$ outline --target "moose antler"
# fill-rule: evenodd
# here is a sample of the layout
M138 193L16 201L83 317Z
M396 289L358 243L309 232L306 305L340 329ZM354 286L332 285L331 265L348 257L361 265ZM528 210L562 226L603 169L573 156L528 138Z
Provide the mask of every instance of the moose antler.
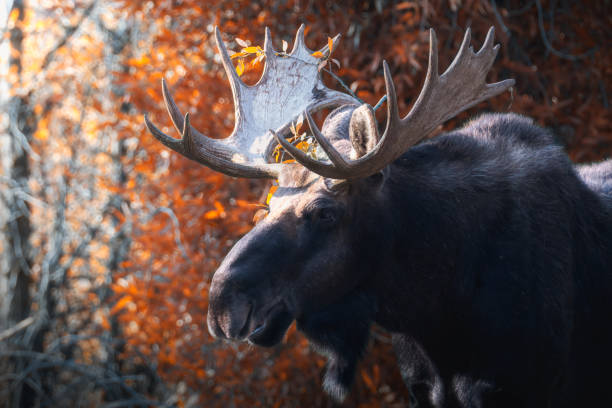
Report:
M509 79L491 84L486 84L486 76L491 67L499 49L499 45L493 46L495 28L491 27L481 49L475 54L470 45L471 33L468 27L458 53L450 66L442 75L438 75L438 63L437 40L434 30L430 29L429 65L423 89L410 112L402 120L399 116L396 93L387 62L383 62L384 74L387 97L387 121L383 136L379 137L372 109L368 106L358 108L363 118L369 122L369 128L375 132L378 142L375 147L364 155L354 160L348 161L324 138L308 112L304 113L315 138L326 153L331 162L324 162L313 159L272 131L281 145L300 163L312 171L324 177L339 179L356 179L366 177L381 170L401 156L404 152L424 138L441 124L461 112L478 103L501 93L514 85L514 79Z
M268 163L268 157L276 140L267 130L276 129L278 133L284 133L291 122L303 112L315 111L325 107L343 104L357 104L357 100L349 95L327 88L321 80L318 68L318 61L304 43L304 24L297 31L292 51L289 55L279 54L274 50L268 27L265 31L264 51L266 59L262 77L255 86L248 86L241 81L235 70L218 28L215 28L215 39L232 91L235 109L235 126L230 136L224 139L212 139L199 132L190 125L188 114L183 117L169 92L166 82L162 80L162 90L167 109L175 127L182 135L181 139L172 138L161 131L145 116L145 123L150 132L166 146L191 159L230 176L250 178L277 178L280 164ZM329 50L327 46L320 50L323 54ZM338 40L339 35L333 39Z

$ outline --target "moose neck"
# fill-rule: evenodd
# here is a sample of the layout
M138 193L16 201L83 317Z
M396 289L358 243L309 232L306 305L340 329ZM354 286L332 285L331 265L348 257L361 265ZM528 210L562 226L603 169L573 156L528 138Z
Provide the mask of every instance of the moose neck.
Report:
M489 193L481 178L471 176L470 165L458 169L454 160L445 160L446 154L432 144L423 144L412 149L390 167L390 173L382 193L385 198L377 212L382 219L376 225L386 225L387 230L378 230L378 242L384 242L385 254L380 257L384 266L377 271L371 285L376 288L377 310L376 322L390 331L412 335L423 343L439 340L441 336L463 331L461 319L456 319L470 304L470 298L473 288L465 283L474 281L470 277L470 262L483 248L483 240L488 233L478 226L485 225L495 225L496 218L503 215L509 202L503 195L494 197ZM440 333L442 326L447 333Z

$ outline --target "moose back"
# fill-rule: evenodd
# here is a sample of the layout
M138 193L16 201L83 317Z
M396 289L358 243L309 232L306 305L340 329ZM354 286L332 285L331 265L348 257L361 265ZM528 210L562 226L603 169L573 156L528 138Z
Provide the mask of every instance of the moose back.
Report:
M422 407L545 407L612 406L612 394L609 390L612 361L612 161L575 167L550 134L527 118L513 114L486 114L453 131L419 143L442 123L462 111L511 87L512 79L488 85L485 79L497 53L491 28L480 51L471 50L469 29L454 61L441 76L438 72L436 36L431 29L429 67L424 86L410 113L400 118L390 68L383 62L387 99L387 121L381 135L371 107L324 85L317 69L318 61L306 47L301 26L291 53L276 52L266 29L264 74L255 86L247 86L237 76L218 30L214 33L234 96L237 124L227 139L211 139L195 130L177 108L164 81L163 91L170 116L182 137L178 140L164 134L145 117L148 129L165 145L193 160L231 176L277 179L279 186L269 204L268 214L232 248L211 280L208 330L215 336L269 346L279 343L292 321L328 359L323 388L337 400L343 400L349 389L359 360L365 350L373 322L391 332L402 375ZM289 125L303 114L319 147L319 155L301 151L287 139ZM278 143L296 160L292 164L276 164L270 155ZM312 119L311 111L337 106L327 117L320 131Z

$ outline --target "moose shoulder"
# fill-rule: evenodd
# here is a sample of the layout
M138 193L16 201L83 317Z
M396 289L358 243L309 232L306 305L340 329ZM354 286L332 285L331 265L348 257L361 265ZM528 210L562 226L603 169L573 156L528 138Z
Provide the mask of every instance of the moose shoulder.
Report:
M181 116L164 84L164 94L174 123L184 137L179 141L163 134L147 120L150 131L169 147L214 169L236 176L277 178L279 186L270 203L269 214L234 246L214 275L210 290L209 329L213 335L268 346L279 343L292 321L328 359L324 387L338 401L347 394L358 362L366 347L372 322L391 331L402 374L423 407L562 407L612 404L612 394L606 390L612 364L612 301L612 161L576 169L549 133L533 124L531 120L514 114L486 114L459 129L418 144L445 119L508 88L510 80L488 85L483 80L496 54L491 31L479 53L469 50L469 31L454 62L444 74L438 76L435 35L431 36L430 64L424 89L408 116L400 119L388 65L383 64L388 98L386 128L380 136L371 108L323 87L317 72L275 54L266 32L266 68L259 84L235 96L237 127L225 144L204 137ZM281 84L275 95L291 95L297 102L268 125L277 132L243 131L247 93L256 100L267 83ZM328 160L316 160L295 148L283 137L283 130L301 111ZM281 165L266 162L266 152L278 141L299 163ZM313 88L295 97L280 79L309 77ZM309 112L328 105L340 105L326 119L321 131L313 123ZM242 86L234 72L218 32L217 39L233 89ZM300 28L291 55L309 56ZM245 159L233 159L239 152Z

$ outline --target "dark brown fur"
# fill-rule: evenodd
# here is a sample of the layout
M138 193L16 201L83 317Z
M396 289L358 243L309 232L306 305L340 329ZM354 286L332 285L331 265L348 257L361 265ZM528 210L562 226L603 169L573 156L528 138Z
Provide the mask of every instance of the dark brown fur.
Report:
M363 180L338 182L322 178L297 165L286 166L279 180L280 185L271 202L269 215L235 245L214 276L210 292L209 329L215 335L270 346L278 343L293 320L329 361L324 384L327 391L340 401L348 392L357 363L367 345L370 325L374 322L392 332L402 374L423 405L439 407L541 407L612 406L612 395L606 387L612 378L612 324L612 161L576 170L549 134L525 117L510 115L485 115L460 129L414 147L380 173ZM352 146L347 139L349 118L354 107L344 107L331 114L322 130L347 156Z

